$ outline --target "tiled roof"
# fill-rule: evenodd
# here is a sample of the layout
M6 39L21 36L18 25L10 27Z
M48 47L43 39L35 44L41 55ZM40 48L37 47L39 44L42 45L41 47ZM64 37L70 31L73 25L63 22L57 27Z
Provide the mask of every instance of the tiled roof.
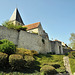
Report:
M30 25L25 25L22 27L27 27L27 30L30 30L36 28L40 25L40 22L36 22L38 23L28 24Z

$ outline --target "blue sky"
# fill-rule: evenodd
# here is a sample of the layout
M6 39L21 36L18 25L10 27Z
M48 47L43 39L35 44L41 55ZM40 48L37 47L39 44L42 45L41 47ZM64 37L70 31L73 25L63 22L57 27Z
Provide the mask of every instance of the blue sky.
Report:
M48 34L51 41L52 37L54 39L52 40L57 39L66 43L66 44L70 44L69 43L70 34L73 32L75 32L75 0L0 0L0 24L7 20L9 20L12 14L16 7L17 7L20 13L23 20L26 25L29 24L37 22L41 22L43 28Z

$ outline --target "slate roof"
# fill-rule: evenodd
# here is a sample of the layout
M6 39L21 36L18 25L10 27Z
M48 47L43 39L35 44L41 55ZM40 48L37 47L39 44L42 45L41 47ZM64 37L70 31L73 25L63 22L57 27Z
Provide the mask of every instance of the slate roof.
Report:
M23 24L24 25L23 21L19 13L18 8L16 8L13 13L9 21L17 21Z
M36 28L40 25L40 22L36 22L38 23L28 24L30 25L25 25L22 27L27 27L27 30L30 30Z

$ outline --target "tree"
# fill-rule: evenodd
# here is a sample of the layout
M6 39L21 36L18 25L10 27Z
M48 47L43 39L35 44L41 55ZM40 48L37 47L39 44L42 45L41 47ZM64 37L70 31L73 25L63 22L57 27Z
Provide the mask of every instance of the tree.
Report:
M71 36L69 40L70 40L70 42L69 46L74 50L75 50L75 33L71 33Z

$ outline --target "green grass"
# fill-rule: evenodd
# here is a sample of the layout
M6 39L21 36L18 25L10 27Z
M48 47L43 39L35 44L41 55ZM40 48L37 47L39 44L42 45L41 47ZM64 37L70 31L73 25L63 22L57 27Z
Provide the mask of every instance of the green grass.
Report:
M63 57L65 55L52 55L48 54L46 55L40 54L37 56L35 56L36 61L40 63L36 63L37 65L41 67L45 65L50 65L59 64L61 66L58 68L56 68L56 70L59 74L59 72L66 73L66 70L64 66Z
M39 75L40 73L39 72L37 73L29 74L17 72L5 73L1 72L0 75Z
M45 64L54 64L52 63L56 64L59 64L62 68L64 66L63 59L63 55L52 55L48 54L46 55L40 54L37 56L35 56L36 60L37 61L41 64L38 65L41 67Z
M31 73L27 73L15 72L6 73L4 72L0 72L0 75L44 75L44 73L43 72L39 73L41 72Z
M71 58L69 59L70 61L70 65L72 73L74 73L75 71L75 59Z

